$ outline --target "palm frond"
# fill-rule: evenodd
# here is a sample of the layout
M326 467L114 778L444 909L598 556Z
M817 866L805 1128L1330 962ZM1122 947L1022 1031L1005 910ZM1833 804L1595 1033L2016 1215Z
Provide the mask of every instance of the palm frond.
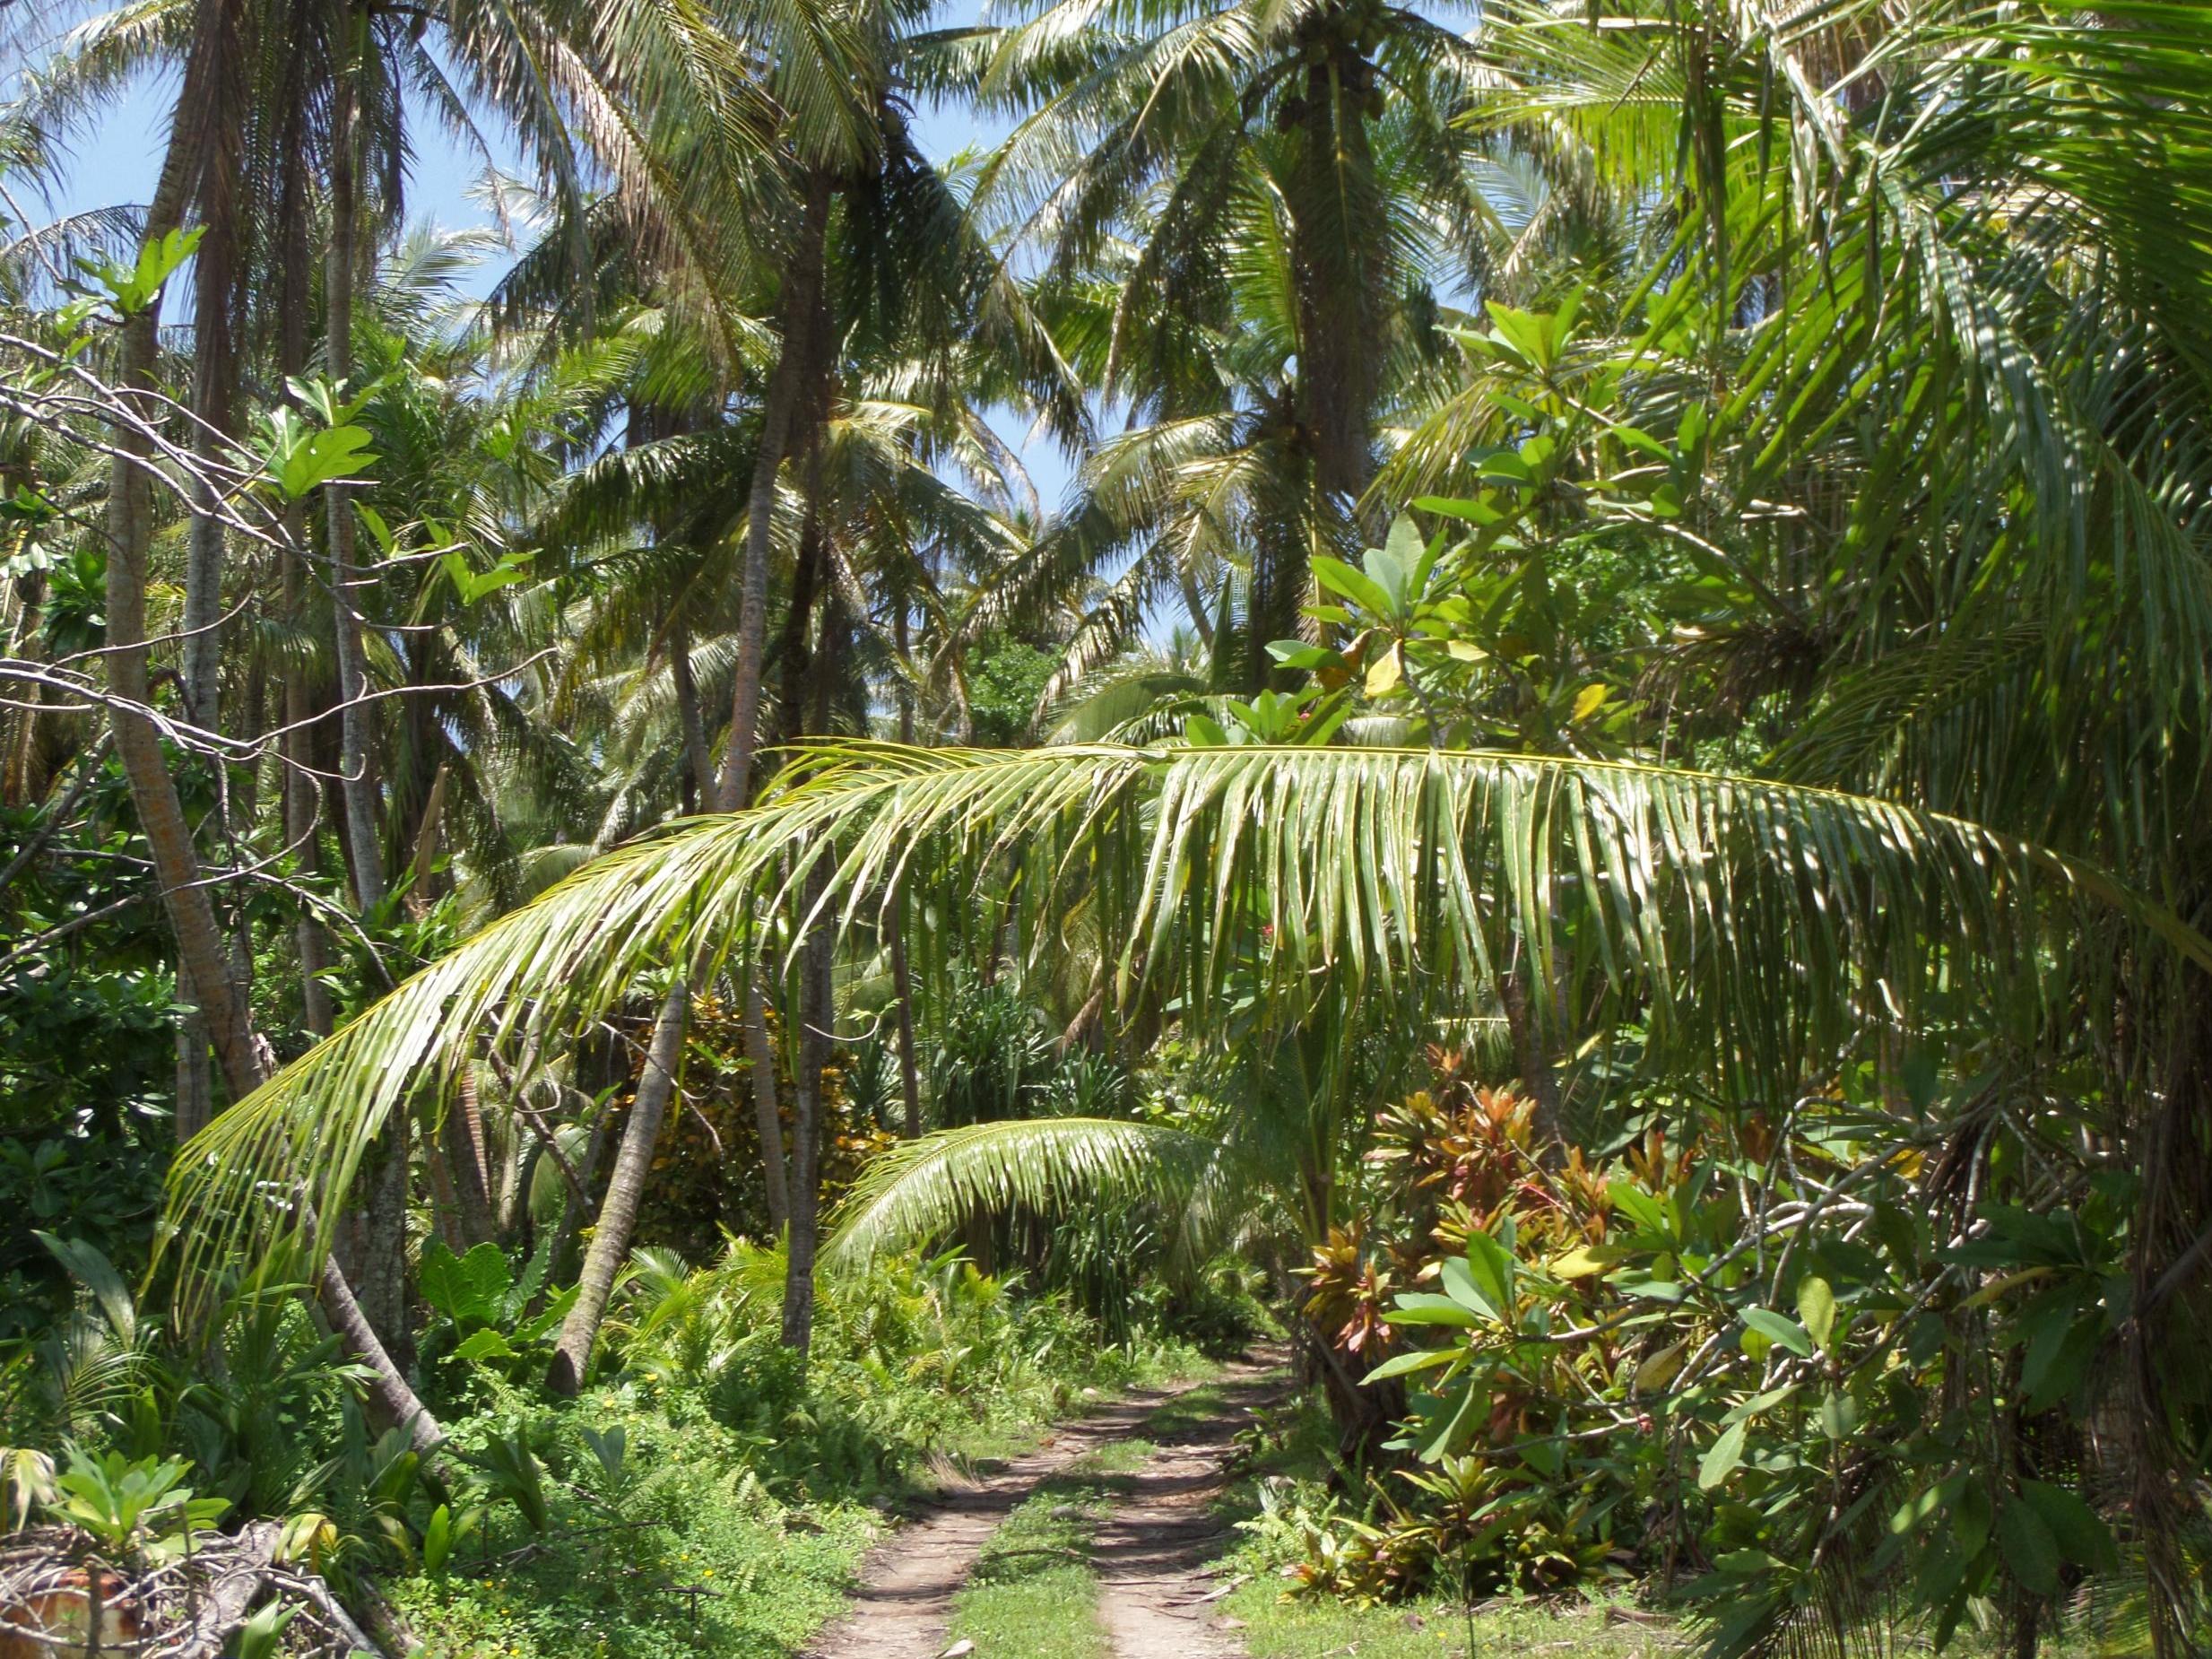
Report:
M1169 1204L1187 1195L1211 1152L1209 1145L1186 1132L1161 1125L1110 1119L1068 1117L992 1122L946 1130L898 1145L870 1161L839 1212L826 1258L833 1266L855 1267L879 1253L926 1240L953 1229L974 1209L1002 1211L1019 1206L1046 1213L1104 1197L1141 1197Z
M481 1041L582 1029L680 962L758 960L774 918L828 919L848 929L905 905L907 939L926 968L946 916L990 932L1016 928L1032 957L1048 953L1071 894L1091 897L1102 936L1124 941L1109 988L1122 1005L1158 985L1223 999L1239 986L1273 1030L1294 1030L1318 1003L1443 1017L1486 1011L1515 963L1643 1019L1657 1050L1700 1055L1735 1099L1790 1088L1852 1047L1876 1004L1905 1024L1952 973L2034 986L2038 958L2082 905L2114 908L2195 963L2212 966L2212 942L2093 867L1967 822L1842 793L1648 766L1488 753L1263 747L958 751L845 741L800 751L774 797L744 814L683 822L598 860L431 966L224 1115L182 1151L170 1176L172 1234L187 1296L204 1293L221 1252L265 1249L299 1232L304 1215L334 1216L363 1153L393 1113L421 1090L438 1091Z

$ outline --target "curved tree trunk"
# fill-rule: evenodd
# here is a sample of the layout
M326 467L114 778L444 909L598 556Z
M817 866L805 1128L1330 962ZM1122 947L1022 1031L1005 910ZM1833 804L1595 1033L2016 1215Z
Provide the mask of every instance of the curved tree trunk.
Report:
M152 706L151 673L146 636L147 560L152 534L152 443L128 423L118 425L109 489L106 601L108 680L114 735L178 949L180 977L203 1017L235 1097L240 1079L258 1079L260 1068L245 995L231 976L228 948L202 876L196 852L154 723L139 710ZM138 401L141 418L154 421L152 372L158 351L159 297L122 325L117 380L117 396ZM178 121L143 232L149 246L179 227L187 194L195 134L188 122ZM180 113L205 96L213 43L204 35L195 45L179 96ZM180 1121L180 1136L202 1125Z
M689 998L686 982L680 977L670 987L660 1008L647 1049L646 1062L578 1285L578 1294L565 1320L547 1381L554 1392L571 1396L580 1388L618 1270L628 1255L655 1150L677 1086Z
M147 554L152 536L151 445L126 422L118 423L110 482L107 608L111 727L177 942L181 971L204 1014L233 1099L251 1092L265 1076L265 1054L251 1027L247 1000L231 975L229 955L154 724L141 709L151 705L146 629ZM337 1264L326 1262L319 1272L322 1306L348 1347L374 1373L371 1394L390 1421L409 1424L417 1446L432 1445L442 1438L437 1425L367 1324ZM149 245L179 226L208 102L209 57L221 38L203 31L187 60L168 153L141 235ZM149 392L158 347L159 299L122 328L116 381L119 395L127 399Z

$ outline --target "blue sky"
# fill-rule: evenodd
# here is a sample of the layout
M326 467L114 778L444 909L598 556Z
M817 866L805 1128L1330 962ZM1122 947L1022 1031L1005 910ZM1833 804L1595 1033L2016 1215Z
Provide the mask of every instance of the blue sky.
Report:
M46 200L18 195L27 212L61 216L95 207L143 201L149 192L165 142L176 90L173 75L149 76L82 132L68 135L65 177ZM455 228L484 224L488 216L468 195L484 170L481 155L457 143L432 119L417 119L412 129L419 148L407 180L409 217ZM1005 130L1002 124L981 124L965 109L925 107L916 111L915 132L925 152L940 161L969 146L994 142ZM1021 448L1042 500L1049 507L1061 499L1071 474L1067 463L1049 443L1027 444L1023 423L1011 417L1001 426L1007 441ZM24 62L38 63L47 53L34 45L27 53L11 39L0 64L11 83ZM980 9L976 0L949 7L940 21L948 24L974 19ZM502 168L523 171L512 152L497 156ZM481 281L487 287L497 271L488 266ZM10 83L0 97L15 95Z

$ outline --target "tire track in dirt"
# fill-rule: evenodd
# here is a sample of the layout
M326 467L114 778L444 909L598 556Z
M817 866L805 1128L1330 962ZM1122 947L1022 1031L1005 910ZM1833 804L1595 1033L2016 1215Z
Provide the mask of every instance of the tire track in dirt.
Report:
M1092 1415L1062 1425L1038 1449L935 1501L923 1516L881 1540L864 1563L851 1609L804 1649L805 1659L933 1659L943 1651L950 1606L993 1531L1043 1482L1091 1452L1141 1433L1149 1418L1201 1384L1134 1393ZM1192 1438L1149 1461L1101 1530L1094 1553L1101 1580L1101 1611L1124 1659L1176 1659L1239 1652L1233 1645L1216 1648L1191 1646L1190 1636L1203 1630L1171 1611L1177 1585L1188 1591L1191 1573L1218 1547L1221 1535L1208 1514L1207 1499L1219 1485L1229 1436L1241 1421L1241 1406L1203 1424ZM1271 1390L1271 1367L1239 1364L1214 1380L1257 1401ZM1115 1617L1127 1620L1132 1635L1157 1615L1176 1636L1168 1645L1123 1648Z
M1100 1583L1099 1614L1117 1659L1241 1659L1243 1645L1217 1627L1221 1590L1200 1573L1229 1546L1233 1536L1213 1513L1212 1501L1225 1485L1233 1438L1251 1409L1281 1394L1279 1373L1262 1372L1231 1378L1224 1407L1163 1448L1136 1474L1094 1538L1091 1555Z

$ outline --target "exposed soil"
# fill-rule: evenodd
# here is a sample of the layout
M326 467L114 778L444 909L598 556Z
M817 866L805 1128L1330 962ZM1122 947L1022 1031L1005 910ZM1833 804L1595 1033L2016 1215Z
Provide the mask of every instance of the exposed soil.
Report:
M1096 1536L1092 1554L1100 1582L1099 1611L1117 1659L1227 1659L1244 1654L1242 1645L1221 1629L1218 1604L1225 1592L1200 1574L1233 1541L1212 1512L1211 1501L1223 1484L1234 1432L1243 1424L1245 1410L1279 1393L1279 1377L1261 1373L1236 1377L1225 1410L1210 1417L1148 1460Z
M1209 1499L1221 1483L1230 1436L1241 1423L1244 1405L1267 1397L1278 1385L1266 1367L1245 1365L1225 1373L1233 1403L1149 1459L1097 1534L1093 1554L1100 1581L1100 1612L1119 1659L1210 1659L1241 1653L1235 1642L1210 1628L1209 1583L1196 1575L1227 1541L1209 1512ZM1187 1387L1136 1393L1087 1418L1063 1426L1039 1449L949 1492L921 1516L888 1537L868 1558L851 1612L823 1632L808 1650L809 1659L933 1659L943 1651L950 1605L991 1534L1038 1485L1085 1455L1146 1432L1146 1422Z

